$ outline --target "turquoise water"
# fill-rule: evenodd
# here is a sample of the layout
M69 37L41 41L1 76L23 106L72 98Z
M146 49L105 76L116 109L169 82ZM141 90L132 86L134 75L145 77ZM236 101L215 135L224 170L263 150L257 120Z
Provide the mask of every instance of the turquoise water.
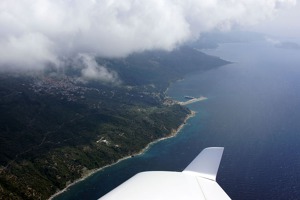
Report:
M208 100L192 104L187 107L197 112L196 116L190 119L178 136L155 144L144 154L121 162L100 172L77 184L55 199L97 199L124 181L140 171L155 170L161 170L182 171L188 164L203 148L211 146L224 146L225 150L217 180L232 199L299 199L300 193L300 145L300 51L275 48L267 43L250 43L246 44L226 44L217 49L207 52L235 62L234 63L203 73L197 73L188 76L182 81L176 83L169 89L168 94L178 100L182 100L184 95L196 96L205 95Z

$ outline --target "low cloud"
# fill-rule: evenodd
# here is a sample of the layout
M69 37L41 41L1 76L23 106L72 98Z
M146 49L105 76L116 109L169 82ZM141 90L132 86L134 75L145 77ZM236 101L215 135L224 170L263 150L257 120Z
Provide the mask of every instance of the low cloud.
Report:
M100 65L95 61L94 56L93 56L86 54L79 54L75 60L75 62L77 66L77 68L81 69L81 74L80 81L87 81L91 80L95 81L99 81L107 83L119 84L120 80L117 73L114 71L108 69L104 66Z
M39 68L43 66L44 64L49 62L56 64L58 63L58 57L51 50L54 44L51 40L39 33L27 33L19 36L9 35L5 41L0 39L1 43L0 52L0 68L7 68L5 67L14 68L29 68L27 67Z
M288 49L293 50L300 50L300 45L297 43L289 41L282 41L268 37L264 39L266 39L267 43L268 42L274 46L278 48Z
M59 0L55 1L49 0L0 0L0 68L4 69L13 68L23 69L32 68L39 68L48 63L58 65L62 59L71 58L81 55L94 55L108 57L122 57L134 52L156 49L171 50L187 41L197 38L201 33L216 29L221 30L228 30L233 27L251 25L270 18L280 9L296 4L296 0L209 0L205 1L193 0L100 0ZM103 77L111 78L106 68L95 68L91 67L82 72L84 76L92 78L92 73L100 74L104 73Z
M264 39L269 43L273 45L277 45L281 44L281 41L278 40L273 38L267 37Z

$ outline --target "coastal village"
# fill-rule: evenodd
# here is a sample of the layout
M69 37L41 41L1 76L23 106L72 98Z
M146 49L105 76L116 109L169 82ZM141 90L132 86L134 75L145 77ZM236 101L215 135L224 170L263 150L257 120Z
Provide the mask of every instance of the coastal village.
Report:
M46 94L54 96L61 96L62 101L64 99L70 102L74 102L80 99L85 99L84 95L87 91L91 91L100 92L99 89L95 88L79 86L74 78L71 78L66 76L61 78L53 77L49 77L35 78L34 82L30 85L32 90L36 93L41 94ZM105 92L103 92L103 95L105 95Z

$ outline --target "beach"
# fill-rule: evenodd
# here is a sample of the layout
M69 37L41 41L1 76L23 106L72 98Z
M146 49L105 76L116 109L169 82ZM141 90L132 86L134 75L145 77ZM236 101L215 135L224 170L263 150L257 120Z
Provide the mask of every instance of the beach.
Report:
M206 97L202 96L200 97L191 99L187 101L183 102L179 102L177 103L184 106L185 105L186 105L201 101L203 101L209 99Z

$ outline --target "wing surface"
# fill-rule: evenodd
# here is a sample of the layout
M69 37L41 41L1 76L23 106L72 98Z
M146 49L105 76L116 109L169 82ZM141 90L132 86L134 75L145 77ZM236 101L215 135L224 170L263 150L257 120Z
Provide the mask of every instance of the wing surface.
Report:
M212 180L216 181L216 178L218 170L221 160L224 148L222 147L211 147L203 150L184 170L183 173L192 173L196 176L198 176Z
M229 196L222 189L215 180L223 152L223 147L212 147L203 150L187 167L183 172L165 172L161 171L151 172L143 172L136 175L131 178L104 196L99 199L101 200L145 200L180 200L184 199L195 200L230 200Z

